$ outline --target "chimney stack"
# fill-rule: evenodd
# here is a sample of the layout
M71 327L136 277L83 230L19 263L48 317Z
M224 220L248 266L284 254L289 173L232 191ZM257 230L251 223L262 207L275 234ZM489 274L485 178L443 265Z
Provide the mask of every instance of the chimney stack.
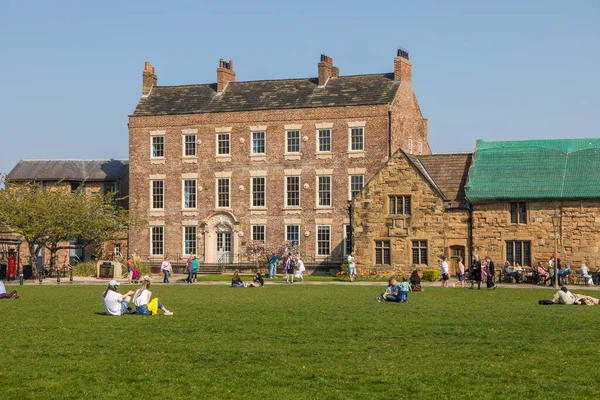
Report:
M233 69L233 65L232 61L226 62L221 58L219 61L219 66L217 69L217 92L221 93L229 82L236 82L236 75Z
M155 74L155 70L153 66L149 62L145 62L145 67L143 73L143 81L142 96L148 96L153 86L157 86L157 77Z
M321 60L318 64L318 86L321 87L325 86L329 78L334 78L339 76L339 68L334 66L333 67L332 58L322 54L321 56Z
M397 51L397 55L394 59L394 80L396 81L405 82L410 84L412 75L412 65L409 59L409 55L408 51L404 49L399 47Z

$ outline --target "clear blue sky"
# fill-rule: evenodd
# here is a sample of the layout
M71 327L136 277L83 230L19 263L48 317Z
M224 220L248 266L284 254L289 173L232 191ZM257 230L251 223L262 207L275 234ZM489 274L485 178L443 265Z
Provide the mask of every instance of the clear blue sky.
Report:
M22 1L0 0L0 172L8 173L20 158L128 158L128 119L141 95L141 77L145 60L155 65L160 85L171 85L215 82L218 58L233 59L238 81L316 76L320 53L330 55L342 75L391 72L397 46L408 48L413 66L413 85L424 116L429 119L429 142L434 152L472 151L476 139L497 140L600 137L600 4L599 0L455 1L262 1Z

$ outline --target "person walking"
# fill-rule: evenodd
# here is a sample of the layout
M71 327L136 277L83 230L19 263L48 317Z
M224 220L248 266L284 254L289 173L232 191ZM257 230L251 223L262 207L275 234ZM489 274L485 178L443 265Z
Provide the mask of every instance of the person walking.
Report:
M461 288L464 288L465 272L465 268L462 257L458 257L457 264L457 271L456 269L457 278ZM456 287L455 283L454 285L453 283L453 287Z
M185 281L186 282L191 284L192 282L193 267L194 255L190 255L186 262L186 265L188 276Z
M350 282L354 282L354 279L356 275L355 261L354 252L352 252L348 255L347 259L348 267L348 273L350 278Z
M286 265L286 283L294 283L294 270L295 264L294 259L291 252L289 252L287 257L285 267ZM291 282L290 280L291 277Z
M447 261L449 257L445 256L444 256L441 264L442 282L442 286L444 287L448 287L449 275L449 266Z
M193 257L193 263L192 276L193 282L196 282L199 268L199 260L195 254Z
M481 286L481 263L478 255L475 255L473 261L471 268L471 285L469 289L474 289L474 285L476 281L477 282L478 290L480 290Z
M296 277L302 281L303 282L304 282L303 273L304 275L305 268L304 264L299 255L297 258L296 256Z
M269 264L269 278L272 279L276 278L276 272L277 266L281 258L279 255L275 255L270 259Z
M133 264L131 258L132 257L127 257L126 266L127 266L128 276L128 284L131 284L133 279Z
M169 276L172 272L172 266L171 264L166 257L161 265L161 272L162 272L164 276L163 283L169 283Z
M487 276L486 285L488 289L496 289L497 286L494 281L495 275L495 266L493 262L489 256L486 256L485 260L486 262L486 270Z

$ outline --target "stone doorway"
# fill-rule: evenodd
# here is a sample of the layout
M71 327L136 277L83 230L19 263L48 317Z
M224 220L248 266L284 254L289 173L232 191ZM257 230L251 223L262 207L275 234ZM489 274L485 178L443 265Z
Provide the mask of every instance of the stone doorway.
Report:
M465 269L469 268L466 266L465 261L465 247L463 246L451 246L450 250L451 270L453 271L455 275L458 268L458 261L459 257L463 259L463 264L465 265Z
M238 242L236 239L236 227L238 223L232 214L225 212L218 212L209 217L204 224L204 245L205 263L213 264L217 263L224 264L229 264L234 261L234 257L238 252Z

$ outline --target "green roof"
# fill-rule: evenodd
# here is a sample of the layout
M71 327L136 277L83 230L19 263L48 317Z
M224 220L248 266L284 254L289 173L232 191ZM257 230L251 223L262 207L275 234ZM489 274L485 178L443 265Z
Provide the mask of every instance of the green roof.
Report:
M561 139L557 140L539 140L492 142L478 140L473 162L466 187L466 195L469 201L474 204L499 200L600 198L600 139Z

